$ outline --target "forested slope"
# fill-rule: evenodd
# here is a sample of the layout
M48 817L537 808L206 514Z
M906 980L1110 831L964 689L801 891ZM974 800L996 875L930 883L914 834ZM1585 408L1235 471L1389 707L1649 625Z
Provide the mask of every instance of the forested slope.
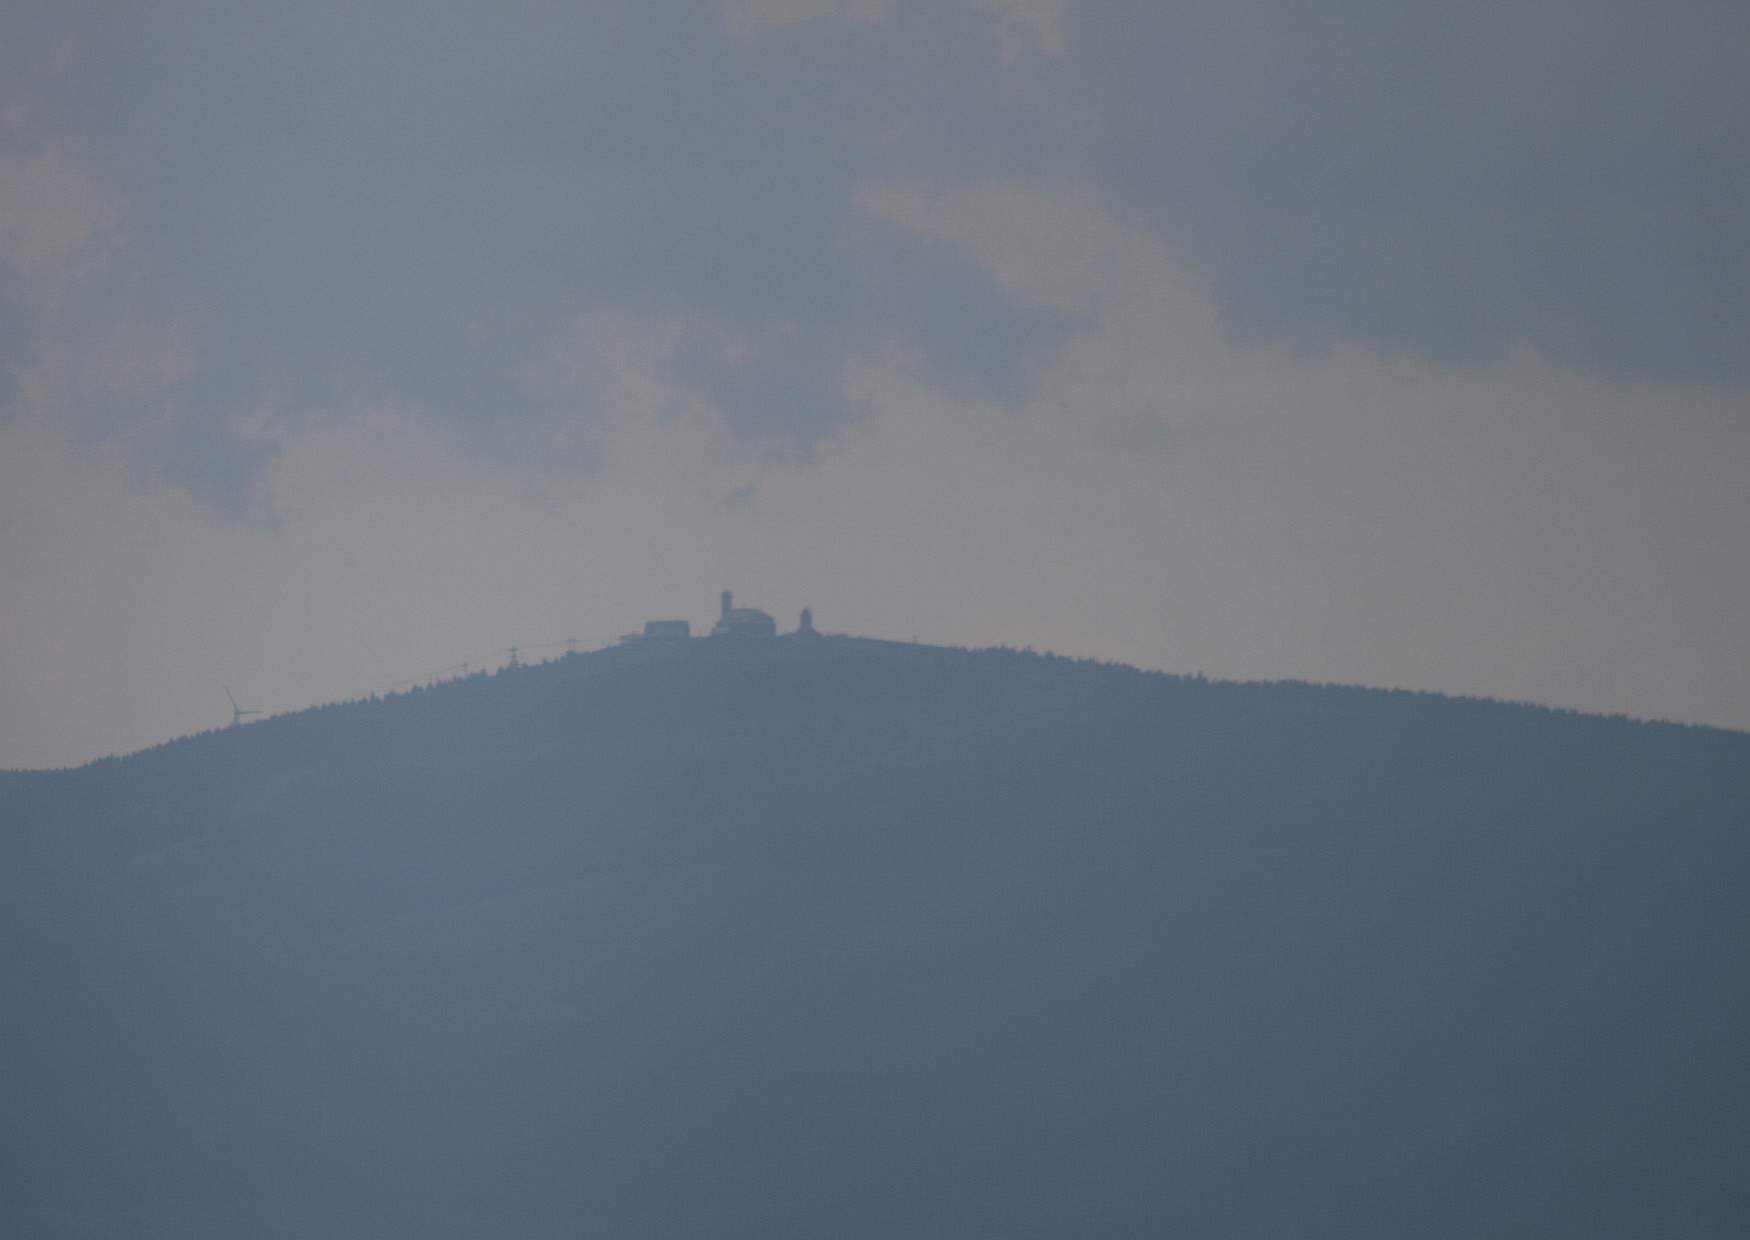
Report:
M1743 1237L1750 1219L1750 736L1422 695L1296 685L1216 684L1013 653L793 638L608 651L208 734L80 769L0 778L0 1235L26 1237L918 1236Z

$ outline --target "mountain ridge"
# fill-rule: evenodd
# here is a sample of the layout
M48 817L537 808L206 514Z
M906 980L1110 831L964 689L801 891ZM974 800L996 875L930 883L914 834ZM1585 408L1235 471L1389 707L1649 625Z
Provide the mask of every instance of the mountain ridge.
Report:
M600 651L381 699L287 715L0 786L0 964L21 1015L0 1051L10 1117L0 1128L0 1231L24 1235L1150 1235L1739 1235L1750 1216L1742 1030L1750 1018L1750 736L1416 693L1287 684L1233 685L1045 656L822 638Z
M891 652L911 651L1060 663L1112 673L1247 690L1275 690L1375 694L1538 712L1555 716L1605 720L1636 726L1664 727L1750 737L1750 731L1719 724L1562 706L1531 700L1400 686L1386 686L1344 681L1310 681L1292 677L1260 680L1212 678L1200 672L1186 673L1053 652L1006 646L969 647L834 634L802 638L809 643L830 643L839 651L849 648ZM627 656L627 645L575 652L551 659L495 669L269 713L247 728L323 712L381 705L493 681L496 677L549 673L568 668L575 661L635 661L643 653ZM232 725L218 725L120 753L104 755L74 764L50 767L0 767L0 793L7 781L78 771L233 732ZM667 658L682 657L720 646L722 639L695 637L680 650L665 653ZM789 634L774 640L782 650L797 638Z

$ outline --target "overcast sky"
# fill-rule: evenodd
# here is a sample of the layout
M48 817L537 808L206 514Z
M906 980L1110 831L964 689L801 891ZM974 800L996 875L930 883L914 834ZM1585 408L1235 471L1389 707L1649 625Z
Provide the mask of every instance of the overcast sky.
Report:
M1045 0L755 0L662 4L11 0L0 17L0 767L74 763L229 721L223 688L273 711L362 694L521 644L537 656L603 644L654 615L709 623L723 585L791 625L806 602L827 631L1060 650L1178 671L1405 686L1750 728L1750 7L1735 3Z

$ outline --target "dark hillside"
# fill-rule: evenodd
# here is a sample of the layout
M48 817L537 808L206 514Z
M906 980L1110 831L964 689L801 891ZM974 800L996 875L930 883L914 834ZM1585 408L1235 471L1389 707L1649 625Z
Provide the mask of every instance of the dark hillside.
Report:
M0 1235L24 1237L870 1237L915 1236L1744 1237L1750 1228L1750 736L1420 695L1291 685L1213 684L1039 657L833 638L614 650L204 735L78 770L0 777Z

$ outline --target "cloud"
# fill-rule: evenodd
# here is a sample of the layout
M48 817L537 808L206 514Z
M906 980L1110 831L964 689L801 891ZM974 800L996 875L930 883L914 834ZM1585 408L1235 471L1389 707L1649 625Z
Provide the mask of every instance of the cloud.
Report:
M113 213L89 177L66 153L52 147L28 153L0 152L0 261L26 276L63 265L92 246L100 234L113 224Z
M1356 346L1475 371L1529 351L1584 374L1734 385L1750 376L1750 256L1740 210L1750 196L1750 86L1735 64L1750 18L1731 6L1569 2L1466 5L1085 2L843 3L737 0L722 7L442 3L165 4L26 4L10 16L0 107L0 203L50 204L0 212L0 252L13 275L0 298L0 364L13 381L8 408L69 417L91 436L136 444L149 469L235 516L260 515L265 463L289 427L390 404L445 425L483 464L531 471L599 468L614 386L611 358L578 383L530 382L576 322L668 323L649 370L686 399L707 402L741 441L802 461L861 416L847 379L870 358L904 356L943 395L1019 408L1057 357L1100 323L1099 294L1062 295L995 274L979 234L924 225L891 197L998 192L1076 194L1164 246L1215 297L1228 338L1317 354ZM85 375L114 346L171 324L191 368L99 399Z
M84 291L88 324L64 325L58 335L118 335L170 320L192 332L201 365L158 402L111 403L95 416L117 432L139 434L172 407L174 458L163 475L238 512L260 454L239 452L228 422L271 397L285 417L388 399L474 430L485 457L520 449L519 466L547 461L544 433L599 414L587 391L546 408L518 379L564 322L599 311L665 316L701 325L665 359L679 381L706 392L739 434L803 455L852 416L840 379L850 357L897 345L916 349L940 383L1013 402L1070 326L1061 315L1010 301L975 261L918 235L868 220L854 203L867 163L925 117L894 91L907 65L903 41L857 13L739 36L698 10L384 5L362 14L349 4L119 10L40 36L77 41L75 65L39 90L38 126L77 141L98 180L124 205L128 245Z
M1603 375L1742 385L1750 376L1750 260L1739 204L1750 198L1750 84L1734 65L1750 36L1750 9L1709 3L1544 3L1431 6L1357 0L1315 7L1263 2L1075 6L1065 20L1066 73L1083 92L1063 127L1085 142L1083 167L1101 188L1179 243L1212 283L1235 335L1318 349L1353 343L1466 367L1489 366L1526 347L1561 365Z

